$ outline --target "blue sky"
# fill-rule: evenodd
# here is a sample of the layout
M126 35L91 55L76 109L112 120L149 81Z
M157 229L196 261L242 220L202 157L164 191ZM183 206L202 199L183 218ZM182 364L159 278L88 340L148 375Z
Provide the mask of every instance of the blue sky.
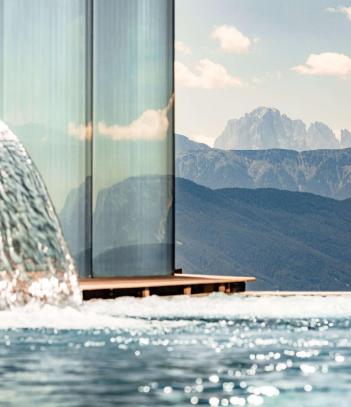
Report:
M91 124L87 125L85 116L87 103L86 82L86 37L85 0L0 0L0 116L21 139L43 176L58 211L62 208L68 193L83 182L90 173L90 154ZM170 122L173 99L172 75L173 33L170 28L173 15L172 3L161 0L106 0L95 2L94 15L94 160L94 196L101 190L129 177L147 174L169 174L172 170L172 136Z
M228 119L239 117L259 106L269 106L277 108L293 118L300 118L308 124L314 121L323 121L336 131L345 128L351 129L350 99L351 89L351 1L299 0L176 0L176 131L190 137L210 144L221 133Z

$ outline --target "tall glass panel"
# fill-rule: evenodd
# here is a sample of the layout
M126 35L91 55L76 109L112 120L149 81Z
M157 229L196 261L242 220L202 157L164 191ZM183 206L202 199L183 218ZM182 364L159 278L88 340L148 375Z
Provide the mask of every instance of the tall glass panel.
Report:
M93 260L95 276L169 274L174 268L173 243L174 227L173 184L173 0L101 0L94 3L94 101L93 188L94 204L93 227Z
M0 51L0 116L10 127L24 144L43 177L60 219L71 251L78 261L82 274L87 270L86 265L90 242L90 221L91 215L89 195L90 165L90 136L86 106L88 90L86 80L86 67L87 31L89 27L86 17L86 9L89 4L86 0L0 0Z
M0 0L0 116L18 136L29 152L43 177L61 221L65 237L82 276L89 276L169 274L174 268L174 232L173 89L173 0Z
M3 92L3 0L0 0L0 118L4 117L3 116L3 96L2 98Z

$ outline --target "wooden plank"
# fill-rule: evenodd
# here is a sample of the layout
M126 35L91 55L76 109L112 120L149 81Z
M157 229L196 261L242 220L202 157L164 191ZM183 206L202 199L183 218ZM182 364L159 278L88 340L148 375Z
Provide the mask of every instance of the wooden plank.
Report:
M226 289L225 283L224 285L223 283L219 285L218 290L220 292L225 293Z
M245 291L246 283L256 281L253 277L214 276L202 275L188 275L179 274L170 276L149 276L119 277L91 278L79 279L79 286L83 293L83 299L87 300L95 298L114 298L122 296L126 296L147 297L151 295L161 295L165 296L184 295L200 295L207 294L218 291L225 293L237 293Z
M188 287L184 287L183 292L184 295L191 295L192 290L191 286L186 286Z
M119 277L97 278L79 279L79 285L82 291L83 290L121 289L138 288L144 289L146 287L150 288L155 287L180 286L205 285L218 283L224 285L225 282L230 283L243 283L256 281L253 277L237 277L215 276L216 277L197 275L178 275L176 276L161 276L139 277Z
M186 274L182 273L182 274L175 273L174 276L176 277L197 278L215 280L219 280L227 282L243 282L241 281L249 282L253 282L257 281L255 277L247 276L235 276L215 275L204 275L190 274Z
M150 292L149 288L144 288L142 291L142 297L146 297L150 296Z

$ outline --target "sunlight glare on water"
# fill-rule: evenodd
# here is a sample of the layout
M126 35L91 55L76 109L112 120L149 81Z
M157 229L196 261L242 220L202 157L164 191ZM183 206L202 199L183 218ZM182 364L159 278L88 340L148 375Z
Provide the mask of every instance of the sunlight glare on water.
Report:
M0 403L25 404L28 400L37 405L57 405L186 406L196 405L219 406L348 406L351 395L351 344L350 321L351 311L350 296L312 297L251 297L214 294L207 297L196 298L183 296L172 298L151 297L144 299L127 298L86 302L78 308L30 305L0 312Z

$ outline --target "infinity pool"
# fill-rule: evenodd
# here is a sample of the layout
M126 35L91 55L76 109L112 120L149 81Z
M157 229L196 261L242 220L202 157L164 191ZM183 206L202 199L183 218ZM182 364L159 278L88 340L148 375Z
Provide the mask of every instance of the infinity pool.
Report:
M32 305L0 313L0 405L39 406L174 406L206 405L211 406L351 406L351 296L323 297L245 297L214 294L208 297L196 298L181 297L170 299L151 297L144 299L125 298L116 300L89 302L78 308L39 307Z

